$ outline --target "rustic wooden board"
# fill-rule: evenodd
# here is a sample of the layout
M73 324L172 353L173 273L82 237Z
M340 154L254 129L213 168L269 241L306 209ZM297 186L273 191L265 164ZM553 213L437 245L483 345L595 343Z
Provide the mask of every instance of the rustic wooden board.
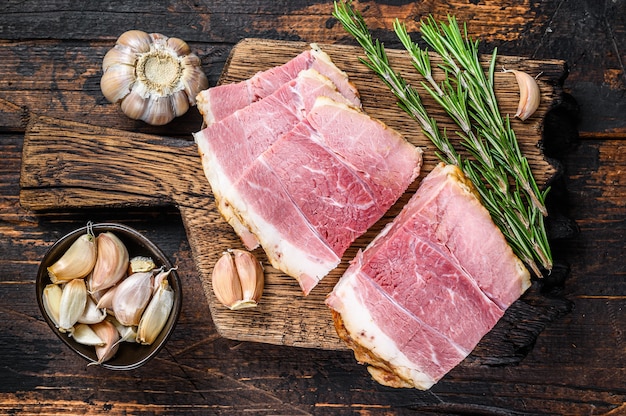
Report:
M323 301L358 249L363 247L395 215L417 187L418 180L388 213L348 250L341 265L322 281L307 297L303 296L295 280L270 267L260 249L254 252L266 265L266 289L260 306L253 310L231 312L217 303L211 290L210 273L217 258L224 250L242 246L235 234L217 212L208 183L204 177L195 144L190 141L129 132L33 115L26 129L23 152L20 201L23 206L35 210L43 210L109 206L114 207L175 204L180 210L215 325L222 336L232 339L326 349L345 349L344 345L336 336L329 312ZM432 147L417 125L395 106L395 101L384 85L358 60L362 50L351 46L320 45L340 67L346 71L361 93L365 111L401 132L411 142L425 150L424 166L421 178L437 163ZM528 158L538 182L545 185L556 173L556 168L545 160L540 148L542 124L547 112L560 101L561 87L566 71L563 61L534 61L517 57L501 56L499 65L538 74L543 101L535 116L525 122L512 121L523 151ZM247 39L234 46L219 83L235 82L247 78L256 72L285 62L309 46L304 43ZM519 90L512 74L498 73L496 79L496 87L503 112L513 114L517 106ZM418 81L404 52L389 50L391 63L411 81ZM425 97L424 101L444 126L453 129L441 112Z

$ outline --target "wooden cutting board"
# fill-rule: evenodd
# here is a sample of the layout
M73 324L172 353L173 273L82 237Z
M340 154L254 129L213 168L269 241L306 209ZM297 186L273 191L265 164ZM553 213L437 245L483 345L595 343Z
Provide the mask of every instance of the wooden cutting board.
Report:
M210 187L204 176L196 146L190 136L188 140L142 134L43 117L32 114L26 130L22 161L20 201L24 207L34 210L105 207L176 205L180 210L214 322L220 334L230 339L326 349L345 349L334 330L329 310L324 304L324 300L358 249L364 248L385 223L389 222L416 189L418 180L389 212L348 250L340 266L322 281L307 297L303 297L296 281L269 266L262 250L254 252L263 261L266 271L266 286L260 307L234 313L219 305L212 292L210 278L214 263L225 249L243 247L233 231L216 210ZM358 47L321 44L321 48L329 54L336 64L347 72L361 94L364 110L402 133L411 142L424 149L424 165L420 179L429 172L437 161L431 143L421 134L419 126L397 107L391 92L359 61L362 51ZM556 174L556 168L545 159L540 149L543 122L548 110L560 102L562 82L566 75L565 62L556 60L540 61L501 55L497 66L524 70L538 77L543 100L536 114L524 123L514 119L513 126L539 184L544 185ZM249 77L256 72L285 62L307 48L305 43L247 39L234 46L219 83L236 82ZM514 114L520 95L513 74L497 73L496 88L503 113ZM403 51L388 50L391 64L417 86L419 79ZM456 129L424 93L424 102L441 124L451 132ZM202 126L190 126L189 132L199 130Z

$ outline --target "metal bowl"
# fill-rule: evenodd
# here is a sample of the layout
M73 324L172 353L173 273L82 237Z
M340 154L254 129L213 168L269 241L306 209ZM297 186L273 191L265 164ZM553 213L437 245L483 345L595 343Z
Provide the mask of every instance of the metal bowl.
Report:
M182 291L179 277L176 270L172 270L168 277L170 286L174 292L174 304L167 322L155 341L150 345L143 345L136 343L122 342L116 355L111 359L101 364L101 367L113 370L129 370L137 368L143 365L159 353L165 344L173 331L180 313L182 302ZM79 236L86 233L88 227L86 226L71 232L60 239L49 249L39 266L36 283L37 299L42 315L54 333L74 352L89 362L96 362L97 358L94 347L80 344L66 334L60 332L46 312L43 303L43 290L51 281L48 274L47 268L59 259ZM147 256L152 258L158 267L163 266L168 269L173 267L166 255L152 242L137 231L124 225L111 223L102 223L90 225L95 235L109 231L114 233L127 247L130 257L139 256Z

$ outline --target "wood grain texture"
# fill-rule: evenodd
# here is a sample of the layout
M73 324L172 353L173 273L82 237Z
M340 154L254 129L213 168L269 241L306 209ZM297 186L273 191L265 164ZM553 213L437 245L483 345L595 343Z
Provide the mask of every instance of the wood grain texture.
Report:
M0 414L73 414L360 415L364 416L413 415L623 415L626 411L626 352L624 342L626 227L624 204L626 200L624 146L626 136L624 50L626 46L626 1L536 0L358 1L377 34L389 47L399 46L388 26L394 16L415 23L419 13L457 11L473 35L482 36L482 50L537 59L565 59L569 73L562 87L574 98L550 113L544 132L567 139L547 142L546 153L560 160L561 174L549 195L575 223L578 234L561 233L550 242L561 266L571 272L537 282L496 330L464 361L428 392L387 388L372 381L364 367L356 363L351 351L298 348L221 338L213 322L180 211L169 202L156 206L127 206L31 211L22 206L19 199L25 124L24 109L40 115L189 141L201 118L194 110L164 128L155 128L127 119L99 93L99 64L121 31L137 28L183 37L198 52L212 85L216 84L231 49L241 39L251 37L353 44L329 14L332 1L204 0L122 1L96 0L6 0L0 3L0 96L16 105L0 108ZM118 374L92 367L88 368L61 343L44 322L36 304L34 279L40 259L57 238L89 221L122 223L134 227L157 243L178 267L183 282L184 302L180 320L165 349L145 367ZM581 140L570 141L579 127Z
M221 253L229 248L242 248L240 241L216 210L209 185L204 176L195 144L186 141L81 124L34 115L26 130L23 154L20 200L23 206L33 210L173 204L180 209L214 323L222 336L237 340L326 349L345 349L344 344L337 338L328 308L323 301L358 250L363 248L394 217L417 187L417 181L393 208L347 251L340 266L332 272L305 298L295 280L270 266L264 253L259 249L254 252L263 262L266 272L266 283L261 305L255 309L235 312L228 310L215 299L210 282L212 268ZM358 60L359 50L352 46L321 45L339 67L345 69L361 94L365 111L402 133L409 141L425 150L425 159L421 177L428 173L437 162L432 147L415 122L398 109L390 92ZM545 185L555 174L556 168L546 161L540 149L542 121L548 110L559 102L564 69L561 61L523 61L516 57L501 57L499 64L544 74L541 79L542 103L536 114L525 123L513 121L519 140L539 183ZM235 82L249 77L258 71L284 63L310 46L302 43L249 39L241 42L234 48L225 68L220 83ZM496 80L499 101L504 112L515 112L519 99L519 88L512 74L500 73ZM401 51L389 50L390 61L411 80L418 82L411 69L408 57ZM432 101L424 98L425 104L449 131L454 131L454 127ZM496 356L500 350L491 348L491 352Z
M4 64L0 74L6 82L0 89L14 104L25 105L37 103L37 96L25 97L14 91L23 82L35 79L51 82L50 71L31 77L41 67L51 68L56 72L66 69L63 76L53 78L61 84L73 80L77 82L94 74L73 65L72 60L79 62L97 52L101 61L103 53L89 48L109 48L123 31L133 29L159 32L187 40L201 58L213 86L231 47L243 38L254 37L299 41L355 44L331 15L332 1L215 1L167 1L149 0L138 4L112 1L90 2L87 7L78 7L70 0L39 1L35 0L5 0L0 7L0 38L20 42L0 44L0 56ZM501 54L521 56L531 59L560 59L568 62L571 73L564 87L577 99L584 110L581 114L580 127L582 135L600 131L615 138L626 136L626 120L622 115L626 109L626 76L624 61L626 38L626 4L622 1L568 0L519 1L515 0L379 1L354 1L376 34L388 47L399 47L399 43L392 30L392 22L396 17L409 25L409 30L419 40L418 21L429 13L440 19L452 11L461 21L468 22L468 34L482 40L481 49L488 54L496 46ZM58 94L48 104L48 115L63 118L64 107L87 97L75 94L64 99ZM108 109L105 101L95 101L96 110L102 112ZM55 51L69 54L52 60ZM3 50L14 56L7 59L2 54ZM80 115L81 107L69 115ZM140 122L134 128L145 128Z

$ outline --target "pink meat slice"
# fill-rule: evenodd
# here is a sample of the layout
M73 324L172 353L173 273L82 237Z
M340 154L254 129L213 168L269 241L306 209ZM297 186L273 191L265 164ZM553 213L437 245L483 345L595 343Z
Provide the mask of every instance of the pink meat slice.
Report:
M325 302L340 315L341 323L353 344L372 352L367 361L375 378L385 384L411 386L428 389L468 355L480 340L497 322L506 308L530 286L529 274L492 221L463 174L454 166L439 164L422 182L418 190L396 218L357 256ZM411 325L436 332L440 338L423 338L407 341L406 335L384 317L404 313ZM416 350L425 349L433 363L423 362ZM373 341L362 334L380 332L379 341ZM365 280L378 291L368 290L365 296ZM461 353L455 358L448 353L454 350ZM439 352L449 359L441 361Z
M242 218L248 228L259 240L273 266L296 278L305 294L308 294L321 278L338 265L341 260L319 235L303 215L283 188L281 180L263 160L258 159L232 187L231 195L236 196L231 201L233 208Z
M323 139L327 147L332 149L361 176L364 181L370 183L377 203L382 212L386 212L419 174L422 162L422 150L406 141L399 133L375 119L371 119L362 112L351 111L342 103L321 97L317 101L307 116L307 120Z
M248 249L254 249L259 243L258 239L241 220L240 216L233 211L230 202L236 197L229 194L233 184L238 180L262 152L269 148L276 140L289 131L310 111L318 97L327 96L339 102L350 103L344 96L337 91L334 84L315 70L311 69L300 72L295 79L283 85L271 95L237 111L219 122L212 124L194 135L200 153L205 174L210 183L220 211L240 237Z
M281 185L298 209L320 236L332 249L340 258L345 251L356 238L361 235L384 214L377 205L371 187L371 182L365 181L331 149L324 146L324 139L305 122L297 125L294 129L279 140L261 156L261 161L270 167L275 175L281 179Z
M311 44L311 49L304 51L286 63L257 73L252 77L238 83L226 84L207 89L199 93L196 98L198 109L203 116L204 123L208 126L257 101L269 96L285 84L296 78L301 71L309 69L314 69L329 79L336 85L339 92L343 95L357 108L361 105L358 92L354 86L349 82L347 74L339 69L332 61L330 57L315 44Z

